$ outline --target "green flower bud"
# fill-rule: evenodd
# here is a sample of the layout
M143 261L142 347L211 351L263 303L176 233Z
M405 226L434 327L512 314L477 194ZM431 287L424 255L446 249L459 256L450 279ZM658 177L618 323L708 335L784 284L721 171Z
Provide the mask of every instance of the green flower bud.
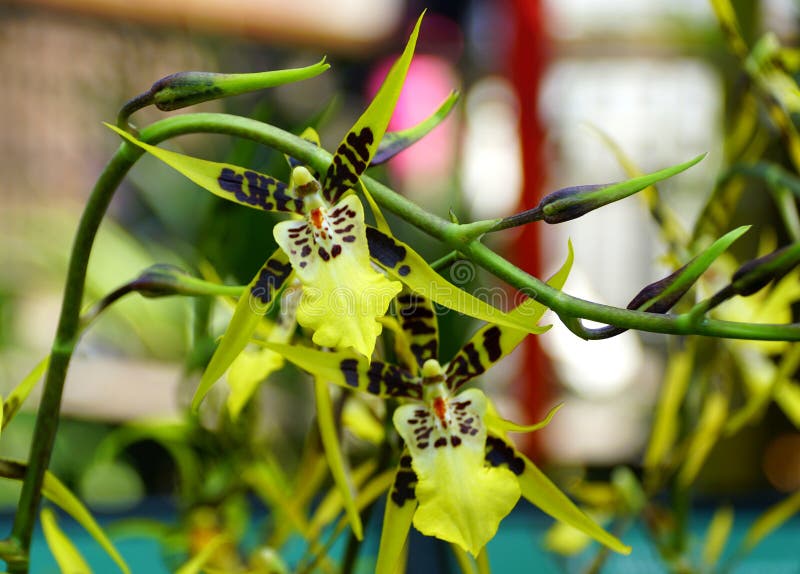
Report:
M323 61L308 67L284 70L239 74L225 74L202 72L182 72L170 75L154 83L150 91L154 105L163 111L170 111L211 100L232 96L307 79L317 76L331 67Z
M772 281L785 275L800 262L800 242L779 249L769 254L745 263L734 273L730 287L733 293L744 296L752 295L766 286Z
M694 165L704 158L706 154L702 154L689 161L649 174L618 183L569 187L557 191L545 196L534 210L532 220L542 219L548 223L559 223L577 218L600 207L627 197L640 191L662 180L677 174Z

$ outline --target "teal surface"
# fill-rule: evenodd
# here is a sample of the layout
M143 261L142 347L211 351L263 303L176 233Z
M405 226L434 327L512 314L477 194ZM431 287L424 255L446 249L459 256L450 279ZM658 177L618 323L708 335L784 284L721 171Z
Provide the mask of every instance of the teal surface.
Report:
M542 546L542 536L552 522L549 518L532 509L521 507L502 522L499 535L489 543L488 551L494 574L559 574L583 571L594 555L595 547L576 557L560 558L546 552ZM800 517L796 517L761 542L747 558L733 570L730 574L800 574ZM644 529L637 524L622 539L634 549L629 557L612 555L603 570L603 574L658 574L667 572ZM124 538L114 542L135 574L170 574L163 561L159 541L146 538ZM415 535L412 537L408 571L418 574L457 572L448 549L434 540ZM106 554L82 528L65 516L60 516L60 524L79 548L97 574L114 573L120 571ZM58 574L59 570L46 545L41 530L37 529L34 540L31 571L35 574ZM726 556L734 549L761 510L755 508L737 511L733 532L726 548ZM699 556L705 532L711 517L711 510L697 510L691 519L692 549ZM376 553L380 527L376 518L371 526L363 551L364 556L357 569L359 573L371 572L370 554ZM141 518L143 511L150 518L171 522L176 517L169 504L161 505L150 502L135 515ZM287 549L285 556L293 563L304 551L298 540ZM97 518L105 527L122 517L102 515ZM0 527L10 530L10 516L0 520ZM334 547L333 554L339 554L344 546L341 542ZM374 515L382 517L377 508Z

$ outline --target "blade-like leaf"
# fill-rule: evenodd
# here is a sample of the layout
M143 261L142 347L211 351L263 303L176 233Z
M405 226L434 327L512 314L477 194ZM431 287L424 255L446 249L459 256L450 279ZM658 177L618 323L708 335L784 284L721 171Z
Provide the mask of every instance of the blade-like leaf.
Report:
M780 502L772 506L760 515L747 531L741 545L739 553L746 553L750 551L766 537L800 511L800 489Z
M402 56L394 63L381 87L369 106L344 138L338 147L323 181L323 194L330 203L335 204L342 195L357 184L359 175L363 173L373 157L383 137L399 97L414 51L423 15L417 21Z
M728 397L722 392L713 390L706 398L696 429L690 438L687 453L682 467L678 475L678 484L685 488L692 484L707 458L712 448L720 437L728 412Z
M45 538L50 549L60 569L63 574L91 574L92 571L81 554L58 525L56 520L55 515L51 509L46 508L41 511L41 523Z
M381 232L375 228L367 226L367 238L372 259L412 290L437 303L466 315L471 316L483 321L522 330L532 334L540 334L548 330L551 326L538 326L527 320L507 314L449 283L427 264L423 258L406 244Z
M251 170L229 164L203 160L147 144L138 140L130 134L110 124L104 124L129 142L145 150L185 176L199 186L224 199L248 207L265 211L291 212L302 214L303 204L302 200L290 194L288 185L270 176Z
M329 468L342 498L344 507L355 536L358 540L363 540L363 528L360 516L355 505L353 490L345 458L342 451L334 413L334 408L326 380L316 377L315 382L315 395L317 411L317 419L321 438Z
M227 533L220 533L206 543L198 553L191 558L177 570L175 574L199 574L203 571L204 567L214 556L215 552L226 543L230 541Z
M722 506L716 510L708 527L702 553L702 560L705 565L709 567L714 567L718 563L730 534L734 523L734 509L730 506Z
M222 376L248 343L261 318L274 303L276 294L292 274L292 269L285 254L279 248L267 261L258 272L238 301L231 321L202 377L192 402L192 408L195 412L210 389Z
M15 388L11 390L2 405L2 430L8 425L16 414L35 386L44 374L48 367L50 359L50 355L46 355L34 368Z
M386 133L381 141L377 151L372 159L371 165L378 165L389 160L421 139L446 119L458 99L459 95L458 91L452 91L447 98L435 112L429 117L415 126L404 130Z
M644 468L653 469L666 464L666 459L672 448L678 435L678 412L686 394L691 377L694 363L694 346L688 346L671 355L664 378L663 387L657 405L654 424L644 459Z
M126 563L105 533L92 516L85 506L51 473L46 472L42 488L42 494L66 512L85 528L90 535L98 542L125 574L130 574L130 570Z

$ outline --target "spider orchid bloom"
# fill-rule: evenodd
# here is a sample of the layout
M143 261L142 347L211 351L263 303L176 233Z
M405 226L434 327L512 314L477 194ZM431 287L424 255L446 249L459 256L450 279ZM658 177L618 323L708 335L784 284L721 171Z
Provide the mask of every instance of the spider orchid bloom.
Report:
M452 360L443 365L438 360L438 325L430 301L406 290L397 300L400 325L405 336L404 349L398 349L398 356L413 358L402 365L371 361L347 352L327 353L310 349L268 343L264 345L316 377L349 389L405 401L394 413L393 423L406 445L388 498L378 562L378 572L393 572L412 522L423 534L447 540L476 556L495 534L501 521L523 496L559 520L572 525L619 552L629 552L628 548L601 528L582 512L526 458L516 450L505 435L505 431L528 431L544 426L520 427L498 417L486 396L478 389L460 390L464 385L480 375L515 348L528 334L522 330L491 324L480 329ZM536 323L545 309L541 304L529 299L508 315ZM549 281L552 286L561 289L571 263L571 256L560 272Z
M299 324L314 330L314 343L333 348L351 348L365 357L370 357L382 328L379 319L386 313L390 301L401 289L400 280L413 290L429 294L438 303L468 315L538 333L544 330L521 321L509 319L506 314L450 284L434 271L413 249L389 235L388 226L369 195L365 194L378 222L378 229L365 225L362 205L356 195L344 195L356 186L363 187L359 177L376 156L383 162L411 144L444 119L456 100L453 93L430 119L407 131L386 135L386 130L412 58L420 25L420 18L400 59L394 64L371 104L342 141L321 180L295 161L290 186L268 175L234 165L198 159L147 144L117 128L109 126L130 143L140 147L215 195L251 208L291 213L303 217L276 225L273 232L280 247L259 270L240 299L229 326L202 377L191 406L195 411L210 388L226 371L248 343L260 319L274 304L275 295L295 273L302 281L305 289L296 313ZM320 145L312 129L303 134L310 144ZM381 267L392 279L373 269L372 261Z

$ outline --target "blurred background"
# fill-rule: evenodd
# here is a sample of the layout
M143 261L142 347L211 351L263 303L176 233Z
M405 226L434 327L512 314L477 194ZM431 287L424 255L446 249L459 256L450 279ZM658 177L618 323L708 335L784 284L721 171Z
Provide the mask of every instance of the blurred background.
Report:
M313 80L184 110L224 111L254 117L297 132L312 120L319 123L323 146L332 150L374 93L421 10L427 8L415 60L390 129L406 128L430 114L454 87L462 93L460 104L445 124L378 172L393 188L442 216L451 208L464 220L504 216L536 204L541 196L562 187L617 181L627 177L601 132L615 142L646 173L709 152L703 163L659 186L663 198L690 227L713 186L722 161L723 123L735 75L707 0L551 0L335 2L251 0L119 3L108 0L30 0L0 4L0 231L0 393L5 394L48 352L57 319L69 247L85 199L119 139L100 123L114 120L118 107L165 75L182 70L245 72L309 65L325 54L334 69ZM174 469L160 446L148 440L131 447L112 469L93 464L96 446L123 421L179 418L195 381L186 372L194 303L183 300L144 300L136 295L108 312L80 343L66 387L63 423L51 469L91 501L125 505L144 495L170 493ZM566 403L550 426L522 444L533 454L566 474L588 466L600 475L619 463L639 464L665 368L665 338L628 333L607 341L584 343L551 318L554 328L507 359L488 385L506 416L522 422L538 420L556 402ZM272 249L271 217L217 200L147 156L135 167L114 200L91 261L87 303L97 300L156 261L196 270L207 264L228 283L245 284ZM575 266L565 290L573 295L622 307L646 284L671 272L662 262L665 247L642 202L632 198L560 226L533 225L489 238L490 243L537 276L547 276L564 260L568 237L575 246ZM788 493L800 487L800 436L778 409L733 444L719 443L699 487L707 492L750 494L773 488ZM185 153L245 165L286 178L279 156L259 147L213 136L178 140ZM797 38L798 6L790 0L736 2L746 35L772 29L788 44ZM274 410L273 430L298 421L282 421L302 400L289 385L264 388L260 400ZM3 432L0 455L25 459L34 417L23 415ZM443 317L442 359L447 360L474 326L451 314ZM393 230L431 260L445 253L417 232L392 219ZM474 267L456 264L449 279L467 289L491 285ZM747 221L768 221L776 216L754 190ZM165 115L150 109L138 112L133 121L142 126ZM17 503L11 484L0 483L5 504Z

